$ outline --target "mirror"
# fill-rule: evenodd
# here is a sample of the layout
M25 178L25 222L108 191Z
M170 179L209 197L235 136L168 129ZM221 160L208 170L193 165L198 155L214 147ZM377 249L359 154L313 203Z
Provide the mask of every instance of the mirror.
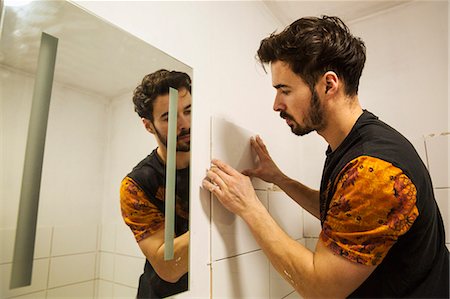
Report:
M192 68L137 38L85 11L72 3L64 1L35 1L22 6L10 6L4 2L1 24L0 59L0 244L0 298L27 296L35 298L74 297L83 298L116 297L135 298L139 281L146 259L122 216L119 191L122 179L141 161L160 145L157 140L160 136L151 134L134 110L132 99L134 90L146 75L161 69L174 70L185 73L192 78ZM33 261L31 286L9 289L23 171L34 82L42 31L57 38L58 45L44 150ZM187 223L189 202L176 202L175 209L182 214ZM189 167L183 167L184 175L189 180ZM175 250L174 260L166 261L181 264ZM183 193L189 195L189 181L187 181ZM184 104L181 115L187 112L186 101L178 101ZM164 215L159 211L158 222L164 221ZM189 165L190 151L185 154ZM165 161L160 159L163 173ZM179 89L179 97L186 94ZM149 240L148 233L143 240ZM183 135L185 141L190 138Z

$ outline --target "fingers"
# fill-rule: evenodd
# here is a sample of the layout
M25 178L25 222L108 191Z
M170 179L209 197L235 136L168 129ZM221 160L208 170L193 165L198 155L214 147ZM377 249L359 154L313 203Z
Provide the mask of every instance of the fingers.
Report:
M263 155L268 154L268 153L267 149L260 136L258 135L255 136L257 137L251 137L251 144L252 146L255 150L259 157Z
M212 183L206 179L205 178L202 182L203 189L204 188L208 190L212 193L217 196L220 196L222 193L222 191L218 185Z
M240 174L239 172L224 162L220 160L216 159L214 159L210 162L213 166L217 166L218 169L215 170L218 174L220 176L224 179L227 179L228 176L236 175ZM212 170L215 168L213 167L210 169ZM216 171L219 170L221 171Z

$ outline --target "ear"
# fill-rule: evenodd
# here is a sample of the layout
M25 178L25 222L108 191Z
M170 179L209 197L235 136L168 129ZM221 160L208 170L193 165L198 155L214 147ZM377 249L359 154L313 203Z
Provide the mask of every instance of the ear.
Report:
M329 71L325 73L322 78L324 86L325 86L324 91L324 93L328 95L335 94L337 93L339 86L340 82L339 78L336 73L332 71Z
M155 131L153 125L151 121L145 118L141 118L142 121L146 130L152 134L155 134Z

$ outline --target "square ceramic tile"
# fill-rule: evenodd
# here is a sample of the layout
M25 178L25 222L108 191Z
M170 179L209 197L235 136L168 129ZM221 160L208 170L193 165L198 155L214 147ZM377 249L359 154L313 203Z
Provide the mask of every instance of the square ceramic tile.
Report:
M89 225L72 225L70 226L58 226L54 227L52 246L52 256L56 256L82 253L93 252L97 251L97 226Z
M92 281L76 284L47 290L47 299L74 298L92 299L95 298L94 289L94 281Z
M274 219L278 224L291 238L296 239L303 237L303 209L298 204L282 191L268 191L268 199L269 211Z
M0 264L7 263L12 263L13 259L15 236L16 229L0 229ZM34 254L34 259L41 258L46 258L50 256L51 237L52 229L49 227L38 227L36 230L36 234Z
M110 281L114 281L114 268L115 254L111 253L104 252L100 252L99 257L99 278L101 279Z
M435 189L434 191L436 200L441 214L443 219L444 223L446 238L446 243L450 243L450 188L446 189Z
M211 121L211 135L212 133L211 142L212 158L222 160L234 168L239 171L254 167L257 160L257 156L250 144L250 137L255 136L256 134L229 121L219 118L213 117ZM257 178L253 178L252 181L255 189L262 190L267 190L271 185Z
M409 139L409 140L419 155L424 164L429 168L428 165L428 161L426 151L425 143L425 139L423 136L419 136L421 137L413 138Z
M10 290L10 279L12 267L12 264L6 264L0 265L0 298L7 298L15 296L23 295L39 291L45 290L47 286L48 271L49 263L49 259L37 259L39 260L34 260L31 285Z
M134 288L125 286L118 284L114 284L113 287L113 297L111 298L118 299L135 299L137 294L137 288Z
M273 299L278 299L283 298L289 294L294 290L292 286L280 275L272 265L270 265L270 298Z
M318 238L305 238L305 247L309 249L310 251L315 252L316 247L318 240Z
M303 299L303 297L302 297L295 291L291 293L287 296L282 298L285 299Z
M450 135L435 135L425 137L427 154L429 165L429 169L433 183L434 188L450 188L450 174L449 176L450 168L450 161L449 157L450 149L449 142L450 144Z
M222 260L213 263L212 268L212 298L217 299L221 298L225 299L234 298L269 298L269 262L262 251L258 250L253 252Z
M115 252L116 232L116 228L117 224L115 223L105 223L100 226L101 233L100 231L101 240L101 244L100 247L101 251L114 252ZM120 224L125 225L123 222ZM130 232L131 234L131 230L129 230Z
M321 231L321 225L320 220L313 216L308 212L305 209L303 213L304 227L304 237L318 237Z
M128 226L124 223L123 225L117 225L116 236L115 252L117 253L139 257L145 257L141 250L132 232Z
M98 280L97 283L97 298L102 299L108 299L113 298L113 288L114 284L113 283L108 281Z
M114 282L131 287L136 288L138 287L139 277L143 273L145 262L145 258L139 258L127 256L119 255L115 255L114 274Z
M88 253L86 254L81 254L64 256L56 257L52 258L50 263L49 282L49 288L53 288L75 283L91 280L93 280L95 276L95 263L96 253Z
M32 293L25 295L18 296L16 297L12 297L15 299L46 299L46 293L45 291L42 291L38 292Z
M214 261L233 256L255 250L260 248L247 225L241 218L225 209L213 195L212 209L211 244L211 250L212 260ZM258 197L261 201L263 205L267 208L267 191L256 191Z

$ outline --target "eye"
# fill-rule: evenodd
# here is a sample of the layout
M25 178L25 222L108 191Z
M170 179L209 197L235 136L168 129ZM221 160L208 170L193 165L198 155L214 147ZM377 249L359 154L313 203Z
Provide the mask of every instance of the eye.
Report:
M288 90L283 90L282 88L281 93L285 95L289 95L290 93L290 91Z

